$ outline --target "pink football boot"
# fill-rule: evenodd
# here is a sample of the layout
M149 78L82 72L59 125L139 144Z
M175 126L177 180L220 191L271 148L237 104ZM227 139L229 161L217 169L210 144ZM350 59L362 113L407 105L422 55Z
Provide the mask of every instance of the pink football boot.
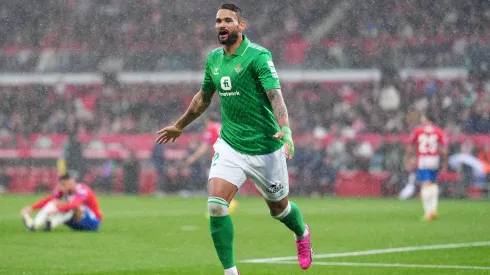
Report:
M309 228L306 224L305 227L308 231L308 235L303 239L301 240L297 240L296 242L298 257L298 261L300 265L300 267L304 270L308 269L311 265L312 261L313 252L311 244L311 237L310 239L311 233Z

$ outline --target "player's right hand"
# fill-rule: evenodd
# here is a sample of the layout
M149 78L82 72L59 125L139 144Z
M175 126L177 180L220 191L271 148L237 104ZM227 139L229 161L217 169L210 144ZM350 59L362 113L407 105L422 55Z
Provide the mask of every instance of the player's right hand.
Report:
M32 207L30 206L25 206L25 208L24 206L20 212L21 216L28 215L32 212Z
M162 144L166 143L170 141L174 142L181 134L182 134L183 130L175 126L169 126L162 129L157 132L158 136L155 143Z

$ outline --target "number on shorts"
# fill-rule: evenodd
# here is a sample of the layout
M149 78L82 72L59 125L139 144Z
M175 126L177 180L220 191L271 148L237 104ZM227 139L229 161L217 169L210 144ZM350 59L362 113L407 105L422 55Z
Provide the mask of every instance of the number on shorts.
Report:
M212 166L216 166L216 162L219 157L219 152L216 152L212 160Z

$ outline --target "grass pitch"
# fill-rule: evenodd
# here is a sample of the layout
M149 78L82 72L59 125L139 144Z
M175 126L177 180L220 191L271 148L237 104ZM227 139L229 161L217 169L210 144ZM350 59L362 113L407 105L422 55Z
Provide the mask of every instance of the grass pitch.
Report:
M313 245L317 257L309 271L302 271L295 259L296 252L292 234L284 225L271 218L262 198L239 198L239 207L232 216L235 228L235 242L237 265L242 274L354 274L431 274L490 274L490 201L470 201L444 200L440 202L440 219L431 223L421 222L421 206L418 200L400 201L393 199L328 199L292 198L301 208L305 219L311 228ZM150 197L103 196L99 198L105 219L99 232L95 233L72 232L69 228L59 228L52 232L25 232L18 213L21 208L40 197L7 195L0 198L0 274L219 274L223 274L209 235L208 221L205 217L206 198L184 199L173 197L159 199Z

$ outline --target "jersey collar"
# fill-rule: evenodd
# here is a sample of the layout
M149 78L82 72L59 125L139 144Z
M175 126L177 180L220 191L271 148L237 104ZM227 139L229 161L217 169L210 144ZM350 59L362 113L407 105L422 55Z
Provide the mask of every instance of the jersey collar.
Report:
M243 39L241 44L237 49L231 56L239 56L243 55L246 50L248 47L250 43L250 42L246 36L247 35L242 34L242 39ZM224 47L222 52L225 56L226 55L224 49Z

